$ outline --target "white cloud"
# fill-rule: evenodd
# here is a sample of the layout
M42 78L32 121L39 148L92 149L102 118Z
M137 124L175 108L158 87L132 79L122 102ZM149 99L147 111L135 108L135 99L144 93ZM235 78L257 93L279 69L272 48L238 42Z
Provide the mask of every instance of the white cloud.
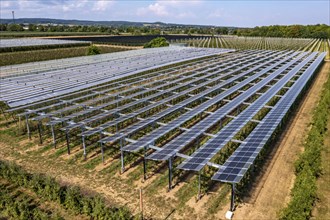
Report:
M113 5L114 1L106 0L100 0L95 2L93 7L92 10L95 11L105 11L111 7Z
M9 8L13 7L13 2L11 1L0 1L0 6L2 10L5 9L11 9Z
M80 10L80 11L85 9L88 5L88 0L73 0L69 1L63 2L62 6L63 12L71 12L76 10Z
M169 15L169 11L168 13L166 6L158 2L157 2L153 4L148 5L150 6L139 8L137 10L137 15L140 16L145 16L151 13L152 14L161 17L167 16Z
M224 9L220 8L221 9L217 9L210 13L209 16L211 18L217 18L226 17L227 15L227 14Z
M163 5L157 2L154 4L152 4L148 6L148 10L156 15L161 16L165 16L169 15L169 12L168 12L166 7Z
M159 0L152 3L145 7L141 7L137 9L136 14L141 17L145 16L152 15L163 18L165 17L170 18L191 18L196 17L194 13L190 12L192 8L196 9L203 1L199 0L189 1L191 0Z

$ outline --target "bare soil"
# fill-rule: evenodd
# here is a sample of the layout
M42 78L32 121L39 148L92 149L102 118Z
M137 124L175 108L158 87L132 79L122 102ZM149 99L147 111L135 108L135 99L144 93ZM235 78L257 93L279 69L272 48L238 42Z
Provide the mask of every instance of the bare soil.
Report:
M294 170L294 162L303 149L303 143L311 125L313 111L319 100L322 88L328 76L330 67L330 62L326 62L322 68L310 90L301 105L298 111L295 115L280 141L275 148L279 148L274 152L273 151L267 160L263 170L252 188L251 194L244 203L239 206L235 212L234 219L276 219L280 211L290 201L290 191L293 185L295 179Z

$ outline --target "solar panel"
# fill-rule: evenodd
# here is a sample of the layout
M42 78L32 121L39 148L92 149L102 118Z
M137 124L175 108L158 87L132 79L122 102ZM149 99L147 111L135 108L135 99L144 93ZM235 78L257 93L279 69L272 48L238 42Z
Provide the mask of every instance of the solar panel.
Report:
M269 138L282 120L296 99L299 95L306 84L314 73L317 68L323 60L326 54L323 53L317 57L317 58L304 72L294 84L290 88L284 96L279 101L275 106L257 126L246 139L243 144L240 145L219 170L211 179L214 180L223 182L238 183L243 177L251 165L255 160L261 150L266 143Z
M37 100L47 99L52 97L61 95L87 88L144 71L167 65L211 55L229 52L230 50L193 49L191 48L182 49L173 47L172 49L165 49L151 50L155 52L153 53L139 55L137 59L134 57L127 61L117 64L106 62L102 62L97 65L81 65L77 67L71 67L64 70L63 69L45 72L41 74L32 74L29 78L21 77L17 77L8 81L1 81L1 85L3 89L0 99L12 107L28 104ZM161 54L164 56L156 56ZM99 68L99 70L95 70L95 68Z
M274 85L262 95L252 104L248 107L238 116L230 122L219 132L204 145L191 155L193 159L200 159L199 163L189 160L183 162L178 168L188 170L200 171L206 164L209 161L238 133L259 111L262 108L270 101L272 97L286 85L294 75L298 73L300 69L314 57L314 53L312 55L305 59L297 65ZM306 54L302 54L293 60L276 71L271 75L275 77L282 73L283 71L296 62Z
M111 111L107 114L101 113L104 117L114 114L123 110L128 109L136 105L140 104L144 102L148 102L152 99L163 95L166 93L171 92L179 88L181 88L196 82L203 78L209 77L205 74L204 76L188 82L172 87L169 89L160 91L155 94L149 96L145 98L140 99L134 102L132 102L116 108L116 111ZM95 111L102 109L117 103L121 101L130 99L138 96L144 94L146 94L152 91L157 91L165 86L173 83L174 84L182 80L183 79L176 79L178 80L171 81L171 83L162 84L158 86L139 92L133 94L125 97L117 99L113 101L107 102L94 108ZM64 113L67 109L72 110L75 108L74 106L70 106L70 107L47 114L48 118L53 115L60 114ZM138 88L143 88L143 86L139 86L141 87L130 88L126 90L112 94L113 97L126 93L126 92L135 90ZM80 117L90 112L89 110L88 112L79 114L74 113L72 116L66 116L67 120L72 120L79 115ZM94 102L98 102L100 100L96 100L92 102L90 101L74 105L78 108L86 104L90 104ZM89 123L93 121L93 119L86 119L80 123ZM201 72L190 75L191 78L199 74L205 73L206 71ZM156 82L151 82L144 85L145 86L150 85ZM94 116L95 120L99 120L101 117ZM175 76L186 74L186 72L183 72ZM109 97L103 98L108 99ZM161 104L160 102L156 104ZM75 127L77 126L69 125ZM105 126L102 127L106 128ZM100 129L95 128L98 130Z
M215 124L226 117L228 114L240 105L247 99L253 95L259 90L266 85L285 70L289 66L295 62L304 55L300 55L297 59L282 67L278 70L261 81L257 84L238 96L233 100L221 108L216 111L211 115L206 118L195 125L188 131L181 135L164 146L162 150L156 152L148 156L148 159L165 160L173 156L183 148L200 136ZM219 98L220 99L224 98L232 93L232 91L236 91L241 88L248 83L253 81L266 73L270 70L276 67L280 64L288 60L298 53L294 53L289 56L277 62L269 67L262 70L238 84L233 87L229 90L225 91ZM204 156L204 151L200 153ZM268 62L274 62L272 60ZM283 58L286 54L282 56ZM227 137L225 140L229 139Z
M126 128L124 131L127 135L129 135L141 129L142 129L158 120L174 112L179 110L190 103L196 100L200 97L193 97L185 101L167 109L143 121ZM132 114L129 115L131 116L124 116L118 119L117 119L113 122L109 122L102 125L101 124L102 128L106 128L114 125L117 123L122 122L130 118L136 117L139 114L150 109L148 106L146 107L136 111ZM149 106L151 107L155 107L162 104L180 96L182 96L189 93L210 83L211 82L204 82L206 83L202 83L197 86L193 88L188 89L174 96L164 99L160 102L154 103L156 104ZM230 72L213 79L215 81L227 76L231 76L232 72ZM228 68L222 69L221 72L225 70L230 68L229 66ZM213 90L209 90L209 92L211 91L215 91ZM98 127L94 129L98 130Z
M143 137L135 143L133 143L123 148L126 151L133 151L131 152L137 151L141 149L145 146L151 144L155 139L159 138L167 133L172 130L179 127L185 122L204 111L211 106L219 102L223 98L227 96L222 97L224 93L221 94L208 101L207 101L194 109L182 115L178 118L170 122L166 125L161 127L150 134ZM260 64L252 68L221 83L203 92L202 92L195 96L180 103L182 107L189 103L191 103L191 99L195 101L209 94L210 93L219 89L226 85L227 85L244 76L265 65L266 64ZM262 60L266 60L269 58L262 58L264 59L254 61L254 62L244 65L233 71L228 72L228 74L232 74L238 70L242 70L248 67L258 63ZM237 90L235 86L225 92L229 93L229 94L234 92ZM180 105L179 107L174 106L175 110L180 109ZM256 60L254 58L250 60Z

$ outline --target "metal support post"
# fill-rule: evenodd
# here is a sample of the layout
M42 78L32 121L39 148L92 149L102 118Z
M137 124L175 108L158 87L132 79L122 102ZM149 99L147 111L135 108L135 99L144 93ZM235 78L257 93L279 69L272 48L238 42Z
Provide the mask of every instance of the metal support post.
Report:
M123 138L120 139L120 143L121 157L121 173L124 173L125 171L124 158L123 143Z
M87 153L86 152L85 136L83 135L82 134L82 138L83 152L84 160L86 160Z
M168 178L169 176L169 183L168 190L169 192L172 188L172 157L170 157L168 161L169 174Z
M103 144L104 143L100 142L101 150L102 158L102 162L104 165L104 151Z
M233 182L232 186L231 199L231 203L230 210L232 213L235 209L235 185Z
M147 172L147 163L146 159L147 155L147 148L148 147L144 146L144 151L143 164L144 178L144 182L147 178L146 174Z
M70 151L69 138L69 134L67 128L65 132L66 133L66 137L67 147L68 155L70 155Z
M42 125L40 120L38 120L38 128L40 144L43 144L42 137Z
M53 139L54 149L56 149L56 138L54 128L54 127L51 123L51 130Z
M29 139L31 140L31 136L29 124L28 120L28 116L29 118L28 114L25 114L26 119L27 131Z

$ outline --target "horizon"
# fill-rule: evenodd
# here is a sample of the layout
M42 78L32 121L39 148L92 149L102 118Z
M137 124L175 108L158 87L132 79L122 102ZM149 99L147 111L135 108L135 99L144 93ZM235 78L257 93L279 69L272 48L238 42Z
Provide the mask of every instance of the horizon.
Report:
M245 27L249 28L259 26L282 25L308 25L323 24L330 25L330 1L323 0L309 1L294 0L288 1L277 0L263 1L221 1L199 0L192 1L182 0L171 0L135 1L127 0L123 1L113 0L92 1L90 0L52 0L48 1L38 0L13 0L13 1L0 1L2 19L12 19L11 11L15 11L15 19L24 18L33 18L96 21L123 21L147 23L153 23L157 22L188 25L222 26L233 27Z
M330 24L321 23L301 24L297 23L287 24L278 24L264 25L249 27L239 26L221 25L201 24L202 25L196 24L188 24L176 23L160 21L142 21L122 20L103 20L75 19L74 18L70 19L57 18L41 17L25 17L19 18L15 17L15 20L22 19L42 19L57 20L70 21L68 20L77 21L96 22L122 22L141 23L148 23L152 24L155 23L172 24L176 25L195 26L206 26L225 27L244 28L251 28L265 26L276 26L274 25L280 26L284 26L301 25L305 26L309 25L313 26L314 25L325 25L330 26ZM3 19L12 20L12 18L1 18Z

